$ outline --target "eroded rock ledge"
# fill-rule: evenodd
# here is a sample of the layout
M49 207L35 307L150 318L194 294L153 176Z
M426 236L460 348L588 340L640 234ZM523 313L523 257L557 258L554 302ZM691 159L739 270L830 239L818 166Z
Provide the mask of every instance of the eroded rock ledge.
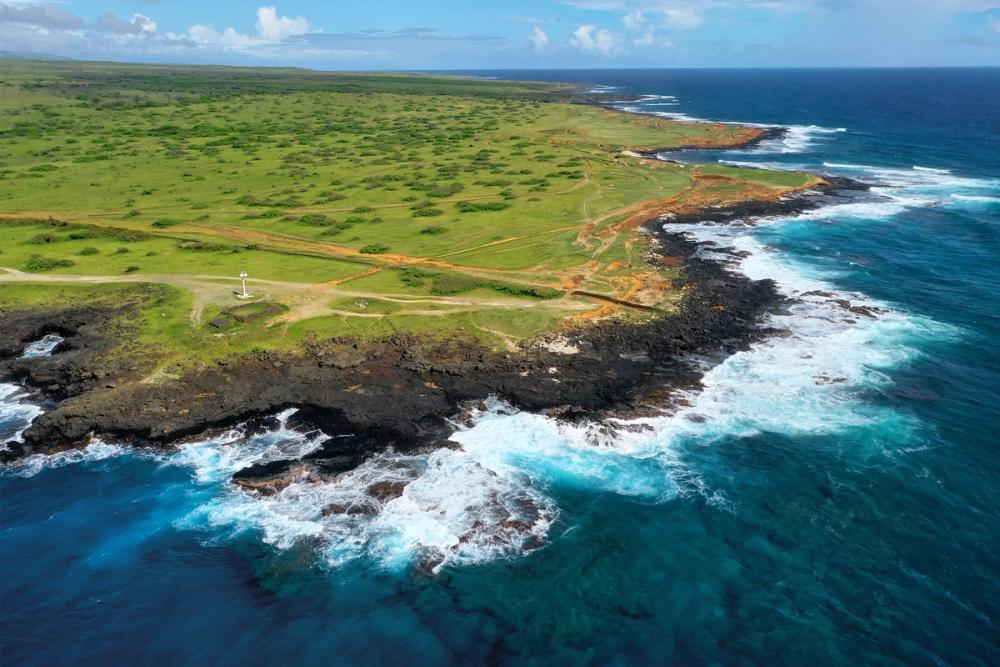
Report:
M313 457L336 467L389 444L399 449L441 445L452 431L448 421L462 403L495 395L522 409L555 413L567 418L598 416L609 411L631 413L654 393L662 403L669 389L697 384L700 374L688 360L693 355L735 350L771 333L759 327L764 316L783 305L771 281L754 281L729 271L720 262L694 257L698 244L672 232L659 218L645 225L657 241L657 257L684 262L684 293L678 313L641 323L608 322L560 335L560 345L539 344L519 353L499 353L464 339L438 340L401 336L369 343L338 341L310 347L299 354L273 353L225 361L159 382L140 382L141 370L103 354L113 342L113 321L122 311L93 308L7 312L0 336L0 376L24 382L57 404L25 430L23 443L12 443L5 454L8 459L78 445L94 434L143 446L156 446L294 406L300 408L300 419L331 435L352 434L351 438L336 438L337 452L321 450ZM826 203L841 190L858 186L839 181L818 192L769 203L754 202L708 210L671 222L726 221L764 215L786 215ZM26 360L14 358L28 342L49 332L66 336L62 351L52 357ZM264 480L278 469L258 471Z

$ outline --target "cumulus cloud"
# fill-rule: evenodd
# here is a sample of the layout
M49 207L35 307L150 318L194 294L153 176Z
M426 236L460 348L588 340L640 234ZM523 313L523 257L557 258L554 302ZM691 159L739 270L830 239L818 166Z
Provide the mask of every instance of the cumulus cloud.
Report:
M205 46L241 49L264 43L256 37L240 33L233 28L227 28L220 32L216 31L213 27L201 24L195 24L188 29L186 36L196 45ZM171 33L169 37L177 39L182 38Z
M272 6L258 7L256 29L258 34L262 39L273 42L279 42L289 37L304 34L310 31L309 21L302 17L292 18L285 16L278 16L276 8Z
M210 25L197 23L180 32L159 32L156 21L147 15L136 13L129 19L122 19L107 11L89 23L72 13L52 4L21 3L17 0L0 0L0 48L14 52L90 58L195 61L239 61L246 57L275 61L384 59L394 54L385 48L367 49L354 44L346 45L323 39L326 35L316 31L306 18L282 16L274 6L262 6L257 9L255 31L247 35L231 27L218 30ZM154 0L131 0L153 5Z
M41 28L61 30L78 29L84 27L84 22L77 16L50 3L19 6L14 3L0 2L0 24L24 24Z
M542 29L537 26L534 26L530 36L530 40L535 51L540 51L549 45L550 41L549 37Z
M642 12L636 11L626 14L623 18L623 23L628 30L637 31L642 30L646 24L646 17Z
M218 47L225 49L247 49L280 43L288 38L310 33L310 23L303 17L294 18L279 16L274 6L261 6L257 11L256 33L252 35L241 33L230 26L219 33L212 25L197 24L192 26L187 30L187 37L197 44Z
M157 26L153 20L141 14L134 14L130 22L119 19L109 12L108 12L95 19L94 26L97 30L114 33L139 35L145 33L152 33L156 32Z
M220 32L211 26L199 23L188 28L186 37L196 44L230 50L254 49L280 43L291 37L308 34L311 29L308 21L302 17L292 18L278 15L278 10L271 6L257 8L256 33L248 35L233 28L227 28Z
M665 7L659 12L662 16L664 24L670 28L686 30L696 28L702 25L705 21L703 14L696 9L688 7Z
M696 13L679 10L675 11L665 11L661 7L659 12L648 14L641 11L628 12L622 19L625 27L628 31L642 34L632 39L632 44L642 48L657 46L662 47L674 47L673 41L668 38L658 35L657 31L667 28L687 29L696 27L701 24L701 16Z
M655 44L656 40L655 35L651 32L647 32L639 37L634 39L633 42L636 45L642 47L651 46Z
M615 52L619 46L619 37L608 30L599 29L593 25L582 25L574 32L569 42L573 46L583 51L593 52L608 56Z

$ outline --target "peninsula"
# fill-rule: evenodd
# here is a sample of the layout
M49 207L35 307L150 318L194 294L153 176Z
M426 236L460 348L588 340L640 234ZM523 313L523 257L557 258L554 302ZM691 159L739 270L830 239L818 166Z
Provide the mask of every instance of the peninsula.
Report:
M780 300L769 282L751 282L695 255L696 245L663 230L663 221L786 210L811 205L800 193L828 190L835 184L810 174L650 160L658 149L747 146L774 135L774 130L715 123L683 122L604 109L574 86L441 76L321 73L301 70L121 65L3 60L0 87L0 377L24 382L54 404L4 454L8 459L83 445L93 435L153 446L291 407L328 433L353 435L337 445L355 454L377 446L425 446L443 439L463 404L497 395L520 407L569 416L655 404L672 387L698 380L688 355L735 348L758 335L760 318ZM64 338L51 357L21 358L24 347L48 333Z

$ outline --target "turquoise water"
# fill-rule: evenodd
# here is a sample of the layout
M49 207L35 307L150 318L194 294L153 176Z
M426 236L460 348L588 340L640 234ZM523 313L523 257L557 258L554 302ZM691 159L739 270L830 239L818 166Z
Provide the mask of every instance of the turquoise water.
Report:
M1000 73L996 70L898 71L531 72L531 78L578 81L604 91L610 102L629 93L651 96L622 105L640 112L792 126L790 135L754 150L701 153L699 159L822 170L875 183L874 194L794 218L730 227L691 225L681 231L750 253L732 269L775 282L795 303L772 322L791 333L716 364L679 414L645 421L651 429L608 436L511 410L497 401L455 436L462 448L418 456L384 455L330 485L295 485L273 500L256 500L228 488L228 474L249 463L311 450L325 436L284 430L247 439L238 431L155 457L100 442L83 452L32 460L1 477L0 536L3 658L9 664L444 664L453 662L519 664L997 664L1000 604L1000 459L997 455L1000 319L995 312L1000 281ZM8 385L0 385L0 437L13 434L39 411ZM405 496L382 506L365 491L376 481L407 481ZM322 517L318 510L333 501L373 504L369 515ZM834 298L879 309L875 319L845 310Z

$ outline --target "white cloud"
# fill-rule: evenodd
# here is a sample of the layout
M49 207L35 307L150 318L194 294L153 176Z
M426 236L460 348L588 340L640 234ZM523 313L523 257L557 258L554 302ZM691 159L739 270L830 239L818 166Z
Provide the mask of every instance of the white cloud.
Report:
M634 39L633 43L638 46L643 47L651 46L655 44L656 40L655 36L652 31L647 32L640 37Z
M150 18L140 14L134 14L130 22L119 19L109 12L108 12L94 19L94 26L97 30L125 35L140 35L146 33L155 33L157 28L156 23Z
M81 28L85 25L80 18L52 3L19 5L21 3L9 2L0 2L0 24L21 24L40 27L40 28L64 30Z
M584 25L577 28L569 42L573 46L581 50L599 53L606 56L610 55L618 49L619 43L619 38L613 33L607 30L598 30L594 25Z
M643 48L655 46L672 48L674 44L670 39L658 35L656 31L669 28L680 29L687 29L698 27L702 22L702 16L696 12L683 9L675 9L659 7L648 13L641 11L634 11L627 14L623 17L623 22L627 30L641 34L631 40L633 45Z
M210 26L199 24L195 24L189 28L186 36L197 45L241 49L265 43L256 37L240 33L231 27L224 30L220 33ZM171 34L170 37L177 37Z
M157 28L157 24L151 19L141 14L136 13L133 16L131 24L139 27L142 32L155 32Z
M635 31L639 31L643 29L646 24L646 17L640 10L626 14L623 18L623 23L628 30Z
M274 6L261 6L257 11L256 33L252 35L242 33L231 27L219 32L209 25L197 24L190 27L185 36L198 45L218 47L225 49L238 50L257 48L279 43L290 37L310 33L310 24L304 17L290 18L286 16L279 16Z
M257 20L256 27L257 33L262 39L272 42L279 42L289 37L304 34L310 31L310 24L304 17L292 18L285 16L279 17L274 6L265 6L257 9Z
M705 20L701 12L689 7L666 7L659 11L667 27L678 29L691 29L696 28L703 24Z
M549 45L550 41L549 37L542 29L534 25L530 38L535 51L540 51Z
M991 18L988 24L989 31L996 33L1000 33L1000 18Z

